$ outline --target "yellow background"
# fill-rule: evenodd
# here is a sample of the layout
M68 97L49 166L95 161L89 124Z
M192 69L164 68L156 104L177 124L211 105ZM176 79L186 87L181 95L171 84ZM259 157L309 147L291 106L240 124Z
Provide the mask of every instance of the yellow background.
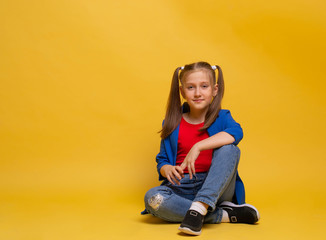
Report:
M65 0L48 1L26 0L17 1L1 0L0 6L0 239L165 239L184 238L178 233L176 224L167 224L150 216L140 216L139 212L143 209L143 194L150 188L159 184L156 171L155 156L159 149L159 131L164 114L172 73L176 67L201 60L220 65L224 73L226 89L223 107L231 110L233 117L243 126L245 137L239 146L242 152L239 172L245 183L248 203L255 205L261 212L261 221L256 226L227 224L205 225L201 239L322 239L326 220L325 156L326 114L325 81L326 31L325 0L228 1L190 0L145 1Z

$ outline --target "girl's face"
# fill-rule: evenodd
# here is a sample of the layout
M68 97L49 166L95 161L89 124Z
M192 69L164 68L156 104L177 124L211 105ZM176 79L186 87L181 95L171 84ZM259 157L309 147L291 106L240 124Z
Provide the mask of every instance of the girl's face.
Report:
M213 85L213 81L211 80L207 71L203 70L199 70L188 74L183 80L180 89L181 93L183 97L188 103L191 111L206 111L208 108L213 98L217 95L218 89L217 85Z

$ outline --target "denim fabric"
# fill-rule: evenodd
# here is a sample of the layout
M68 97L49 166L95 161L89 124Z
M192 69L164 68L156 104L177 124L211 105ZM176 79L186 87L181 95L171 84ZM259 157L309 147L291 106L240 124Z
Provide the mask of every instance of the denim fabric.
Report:
M208 213L205 217L205 223L220 223L222 216L222 210L217 206L223 201L232 201L235 190L235 185L237 173L237 168L240 156L240 151L238 147L232 144L226 145L214 150L212 159L212 163L208 172L204 173L197 173L191 180L188 173L180 182L181 185L173 185L165 179L162 184L163 185L150 189L145 196L145 207L148 212L155 216L170 222L181 222L189 209L193 201L200 201L209 204Z

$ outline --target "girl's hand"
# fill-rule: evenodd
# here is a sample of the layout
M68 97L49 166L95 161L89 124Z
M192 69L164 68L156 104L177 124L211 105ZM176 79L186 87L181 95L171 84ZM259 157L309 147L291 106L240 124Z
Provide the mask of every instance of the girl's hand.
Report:
M184 176L183 170L180 166L164 165L161 169L160 171L162 175L168 179L168 181L174 185L176 184L180 185L180 182L179 182Z
M195 162L198 157L200 153L200 151L196 144L195 144L188 153L182 164L180 166L182 169L183 170L186 168L188 168L188 172L191 180L194 174L195 176Z

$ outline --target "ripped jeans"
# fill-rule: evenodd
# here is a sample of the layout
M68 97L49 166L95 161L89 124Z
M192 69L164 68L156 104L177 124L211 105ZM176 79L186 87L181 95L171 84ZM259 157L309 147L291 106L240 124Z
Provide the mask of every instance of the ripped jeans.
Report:
M147 211L153 215L169 222L181 222L189 209L193 201L199 201L205 203L209 206L207 215L205 217L205 223L220 223L222 218L222 209L218 208L219 204L224 201L232 201L235 189L235 184L237 172L237 168L240 156L240 151L238 147L232 144L226 145L214 150L211 165L209 171L204 173L198 173L191 179L189 178L189 174L185 174L184 178L180 180L180 185L172 185L168 180L164 180L161 186L155 187L149 190L145 195L145 206Z

